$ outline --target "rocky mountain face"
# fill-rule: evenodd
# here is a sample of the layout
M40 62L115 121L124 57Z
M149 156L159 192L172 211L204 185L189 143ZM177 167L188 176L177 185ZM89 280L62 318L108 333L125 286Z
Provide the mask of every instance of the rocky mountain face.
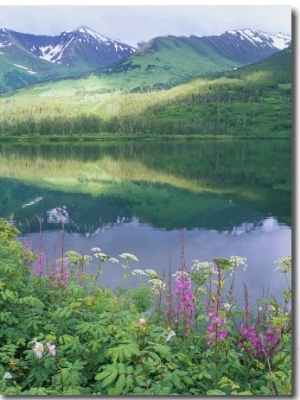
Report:
M172 79L171 86L207 73L227 70L259 61L291 45L291 36L280 33L274 35L249 29L229 31L217 36L190 37L178 36L167 36L155 38L146 43L141 43L135 48L120 41L109 38L86 27L81 27L76 30L62 33L57 36L34 35L6 29L0 29L0 94L42 81L81 76L84 72L99 71L109 68L108 73L117 73L139 67L144 72L140 62L144 56L145 71L148 75L150 66L154 75L167 70L174 75Z
M91 70L104 67L127 57L135 51L133 47L116 40L104 36L86 27L81 27L74 31L64 32L57 36L49 36L26 34L4 29L0 29L0 48L4 49L12 45L27 54L52 63L81 69L82 70Z
M291 45L291 38L289 35L281 33L274 35L255 30L247 29L242 30L228 31L218 36L211 36L200 38L205 44L209 46L222 56L247 64L253 63L270 56L278 51L286 48Z
M208 36L198 37L193 35L189 37L181 36L176 36L170 35L153 39L140 48L137 52L154 52L158 50L160 40L169 39L170 43L175 42L184 44L194 50L195 52L212 58L218 56L228 60L243 64L250 64L261 60L268 57L273 54L290 46L291 44L291 38L288 34L278 33L275 35L249 29L227 31L220 35L216 36ZM180 48L177 43L178 50Z

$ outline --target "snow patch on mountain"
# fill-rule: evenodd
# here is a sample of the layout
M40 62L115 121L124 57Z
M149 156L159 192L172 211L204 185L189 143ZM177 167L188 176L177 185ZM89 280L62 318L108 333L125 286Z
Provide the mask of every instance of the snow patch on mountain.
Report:
M10 42L3 42L1 43L0 44L0 48L4 48L12 45L12 43Z
M81 52L82 46L86 45L89 49L90 57L99 58L103 59L103 45L107 46L109 53L106 54L107 57L112 58L112 62L116 60L116 58L123 58L133 53L136 49L119 41L109 38L86 27L83 26L73 31L64 31L61 35L53 37L47 37L47 40L41 45L33 46L32 44L30 51L41 58L54 63L63 63L67 64L66 59L70 60L77 51ZM113 51L109 49L114 49Z
M287 34L279 33L275 35L269 34L261 31L248 29L243 29L241 30L230 30L223 33L225 34L229 34L236 37L243 41L247 40L256 46L267 45L277 48L278 50L282 50L286 48L290 45L291 41L291 36Z
M14 64L14 66L15 66L22 69L26 70L28 73L32 74L36 74L36 72L35 72L31 69L27 67L17 64Z
M85 27L82 27L78 29L79 32L85 34L92 36L94 39L99 40L103 42L105 42L110 40L112 40L107 37L96 32L89 28Z
M62 57L65 49L67 48L74 39L74 37L72 37L66 44L53 46L49 45L44 47L39 47L39 48L42 53L43 54L39 57L41 58L54 63L58 62Z

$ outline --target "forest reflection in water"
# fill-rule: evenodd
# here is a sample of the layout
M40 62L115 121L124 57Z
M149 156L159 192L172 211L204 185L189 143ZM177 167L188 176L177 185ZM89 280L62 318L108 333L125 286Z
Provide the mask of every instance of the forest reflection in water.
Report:
M291 143L286 140L259 141L146 141L43 145L0 145L0 216L6 219L12 218L25 237L29 234L37 241L41 220L44 241L49 253L53 254L52 246L59 241L62 219L64 223L66 248L91 255L91 247L100 247L106 253L116 256L122 252L131 252L137 255L141 264L132 266L142 268L167 269L170 252L177 269L180 258L180 229L184 229L187 260L199 259L203 260L235 254L248 257L248 269L243 277L257 287L269 285L277 292L281 282L281 276L276 281L274 259L291 253ZM115 266L109 266L101 278L105 284L114 286L122 282L122 271L115 273ZM133 276L123 284L129 285L134 284ZM257 285L257 279L261 280L262 285Z

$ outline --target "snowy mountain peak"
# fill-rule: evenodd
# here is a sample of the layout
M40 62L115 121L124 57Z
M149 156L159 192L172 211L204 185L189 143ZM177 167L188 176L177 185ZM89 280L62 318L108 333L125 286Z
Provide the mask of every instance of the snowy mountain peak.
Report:
M92 70L105 67L111 64L121 60L133 53L136 49L131 46L116 40L107 37L85 26L81 26L73 31L66 31L56 36L51 36L27 34L1 29L0 32L0 48L8 47L13 44L18 48L30 53L32 55L52 63L64 65L87 70Z
M88 37L92 37L97 40L103 41L112 40L107 37L85 26L80 26L79 28L69 33L72 33L76 35Z
M226 34L226 36L230 35L240 40L245 40L249 41L253 45L260 47L267 47L265 46L273 47L279 50L282 50L290 46L291 42L291 36L287 34L282 33L278 33L274 35L263 32L258 30L254 30L247 28L246 29L225 31L221 36Z

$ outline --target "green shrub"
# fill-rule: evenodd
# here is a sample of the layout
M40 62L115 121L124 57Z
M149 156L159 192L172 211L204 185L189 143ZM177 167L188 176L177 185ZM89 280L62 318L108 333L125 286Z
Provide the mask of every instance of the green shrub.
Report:
M140 286L132 290L119 288L117 294L101 286L101 275L106 261L120 261L103 253L97 248L92 249L93 256L69 252L52 265L47 265L41 254L33 254L28 245L23 245L18 241L16 229L0 220L0 266L1 272L0 289L1 319L0 336L0 393L4 395L242 395L288 395L292 394L291 333L291 313L288 306L291 296L290 274L291 270L291 257L279 260L277 269L286 276L288 284L284 303L282 307L272 298L258 299L258 310L254 313L248 303L248 294L246 284L243 309L239 309L233 294L233 278L239 267L246 268L246 262L244 258L234 256L229 259L215 259L210 262L195 261L191 268L186 266L182 249L181 266L172 279L165 281L153 270L136 269L131 272L142 280ZM138 261L134 255L122 253L120 265L128 275L131 261ZM98 258L99 263L98 274L94 276L86 273L86 266L92 257ZM228 280L230 290L224 285Z

